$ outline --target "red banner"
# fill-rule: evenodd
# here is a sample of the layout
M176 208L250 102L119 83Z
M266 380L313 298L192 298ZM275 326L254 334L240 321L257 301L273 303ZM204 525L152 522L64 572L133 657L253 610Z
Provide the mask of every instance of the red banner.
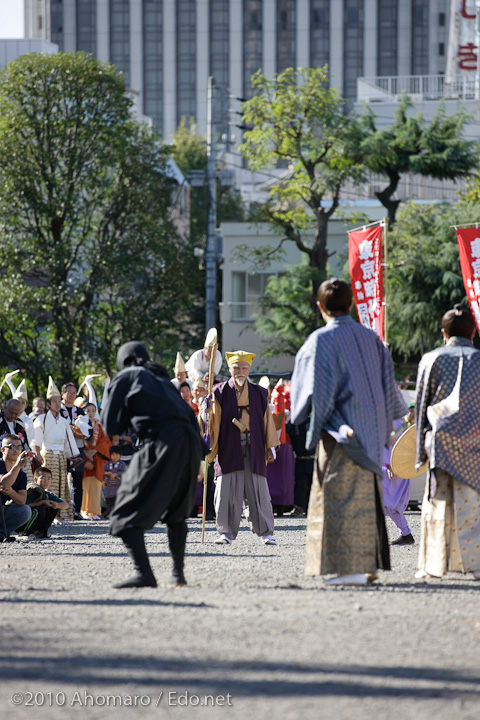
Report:
M475 227L456 229L462 275L467 297L469 301L471 310L475 318L477 329L480 333L480 236L480 230Z
M383 321L384 310L383 301L382 243L382 226L378 225L373 227L367 227L363 230L355 230L348 233L349 239L349 269L352 288L358 317L362 325L375 331L382 341L384 340Z

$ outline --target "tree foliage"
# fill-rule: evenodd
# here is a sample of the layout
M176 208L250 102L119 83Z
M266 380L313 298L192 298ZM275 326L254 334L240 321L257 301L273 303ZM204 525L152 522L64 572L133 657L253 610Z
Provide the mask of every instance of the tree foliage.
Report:
M166 151L152 132L134 120L131 101L125 91L123 76L111 65L102 63L83 53L50 55L29 54L7 65L0 78L0 258L5 279L0 288L1 313L0 346L3 362L26 366L36 391L50 372L60 381L76 376L76 368L87 359L99 360L110 369L118 344L135 336L143 338L156 351L161 343L160 358L173 351L168 342L182 324L182 314L190 302L182 261L187 255L187 245L177 231L172 212L172 182L169 176Z
M463 134L469 115L462 110L447 116L443 103L439 103L435 116L429 124L420 113L415 118L407 113L415 105L408 96L404 96L396 110L394 125L378 128L375 114L371 107L366 108L361 120L365 134L360 146L366 166L371 171L388 177L389 185L375 194L387 210L390 227L394 224L398 207L401 200L392 200L402 175L415 174L442 180L448 179L453 180L471 175L478 163L479 147L477 143L464 139Z
M256 321L255 327L265 342L266 348L262 354L266 357L273 357L280 354L295 355L309 334L323 324L319 311L312 313L311 308L311 292L312 284L319 282L319 271L305 262L300 265L290 267L281 276L271 276L268 281L265 294L260 301L260 311L254 316Z
M199 135L196 125L192 119L187 123L186 118L182 118L181 123L172 137L171 154L178 166L187 177L191 170L201 170L206 176L207 164L207 148L206 139ZM197 247L204 247L207 228L207 186L205 182L203 185L191 188L191 236ZM243 221L245 217L245 209L239 190L232 186L224 186L219 179L217 185L217 220L219 224L223 221ZM218 174L223 168L222 161L217 160L216 165Z
M389 236L389 339L391 348L404 358L419 356L441 344L440 322L442 315L456 303L466 302L465 291L461 273L456 234L452 225L467 223L474 217L479 217L480 204L475 206L417 206L412 203L399 215L399 221Z
M256 95L243 105L243 121L252 128L244 134L244 144L240 148L251 169L260 170L273 167L280 161L288 162L290 171L285 178L271 183L270 198L266 212L282 240L292 241L308 257L309 265L319 271L318 277L322 277L326 270L329 254L327 244L328 221L338 206L341 190L348 180L359 181L364 176L359 151L361 129L355 117L344 115L344 101L335 89L328 88L327 66L323 68L290 68L270 78L258 71L251 79ZM313 243L305 239L305 231L313 229Z

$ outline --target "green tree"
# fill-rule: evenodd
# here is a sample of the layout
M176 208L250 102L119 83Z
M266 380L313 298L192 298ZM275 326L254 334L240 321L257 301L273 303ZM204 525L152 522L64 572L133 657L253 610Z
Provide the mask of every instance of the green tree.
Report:
M460 205L454 208L447 205L441 206L420 207L410 203L405 211L400 214L400 220L389 234L389 337L391 348L405 359L414 356L418 357L441 344L440 324L441 316L457 302L466 302L464 285L462 280L456 235L452 225L461 225L480 215L480 205Z
M447 117L443 104L439 104L436 114L429 125L421 114L414 117L407 114L413 106L413 101L404 95L395 114L395 121L392 126L377 128L377 119L372 108L367 107L361 119L365 134L360 146L366 167L374 173L387 176L390 183L381 191L375 193L388 212L388 218L390 226L394 224L400 200L393 199L402 175L415 174L442 180L454 180L472 175L478 162L479 154L478 143L464 139L463 133L470 116L461 110Z
M296 354L308 335L323 324L319 312L312 313L310 303L311 299L312 285L319 283L319 271L309 266L308 261L296 266L290 266L282 275L269 277L265 294L260 300L260 311L255 314L255 328L265 342L265 349L262 354L266 357L274 357L280 354L292 355Z
M167 153L150 130L134 120L131 100L126 93L123 77L112 65L102 63L83 53L50 55L30 54L10 63L0 75L0 258L4 279L0 289L1 314L0 347L4 361L26 367L34 374L35 392L48 371L62 379L76 377L76 369L83 360L100 358L110 368L117 344L135 334L154 346L167 329L171 336L184 320L182 313L191 301L187 294L188 278L182 272L185 244L179 237L171 210L172 181L168 176ZM108 306L116 321L115 332L105 336L100 309ZM178 292L171 290L176 279Z
M310 267L320 272L314 276L311 300L313 304L317 284L326 271L329 254L327 244L328 222L338 206L342 188L348 180L360 181L363 176L362 156L359 152L361 129L355 117L344 115L344 101L335 89L328 88L327 66L323 68L290 68L270 78L258 71L251 79L256 95L243 105L243 121L252 129L244 133L244 142L240 149L252 170L261 170L275 166L280 161L289 164L291 171L288 177L271 185L270 199L265 209L266 216L277 230L280 237L280 245L285 241L292 241L307 256ZM313 231L313 241L309 242L307 235ZM265 255L272 253L271 247Z
M207 148L206 139L199 135L197 127L192 118L187 124L186 118L182 118L181 122L172 138L171 155L181 170L187 177L191 171L199 170L206 174L207 164ZM223 221L241 221L245 219L245 208L239 191L235 186L222 185L220 178L217 182L217 219L218 225ZM207 226L207 190L206 183L191 188L191 237L195 247L203 247L205 243L205 238ZM217 172L220 173L224 166L221 160L217 161Z

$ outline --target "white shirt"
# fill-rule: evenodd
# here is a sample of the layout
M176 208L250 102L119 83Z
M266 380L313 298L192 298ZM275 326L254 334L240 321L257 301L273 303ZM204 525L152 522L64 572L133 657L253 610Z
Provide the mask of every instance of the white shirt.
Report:
M188 361L185 364L188 375L194 380L198 377L203 378L205 374L209 372L210 361L206 359L204 350L198 350L192 354ZM214 367L214 375L218 374L221 368L222 362L222 354L217 349Z
M34 420L35 438L34 445L44 450L50 450L57 454L61 452L65 453L69 457L74 457L80 454L76 444L69 422L58 413L56 417L49 411L45 414L41 415Z

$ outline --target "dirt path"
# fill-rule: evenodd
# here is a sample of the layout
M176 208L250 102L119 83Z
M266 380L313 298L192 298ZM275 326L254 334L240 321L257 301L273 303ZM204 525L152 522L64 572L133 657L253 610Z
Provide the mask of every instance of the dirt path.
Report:
M207 542L202 546L199 520L189 522L186 571L189 584L186 588L169 588L170 566L165 530L159 526L148 534L148 546L159 585L157 589L115 591L110 585L130 573L130 566L119 541L108 536L106 522L79 523L54 529L53 541L0 544L1 667L0 714L10 720L39 717L43 720L75 717L98 718L237 718L275 720L302 719L477 720L480 716L480 584L469 576L449 575L442 581L414 581L417 546L392 549L393 572L381 574L375 586L353 589L324 587L320 579L303 578L305 520L285 517L276 521L278 548L264 547L245 525L231 548L214 546L214 524L207 525ZM408 515L415 537L419 537L419 513ZM397 534L390 523L389 534Z

